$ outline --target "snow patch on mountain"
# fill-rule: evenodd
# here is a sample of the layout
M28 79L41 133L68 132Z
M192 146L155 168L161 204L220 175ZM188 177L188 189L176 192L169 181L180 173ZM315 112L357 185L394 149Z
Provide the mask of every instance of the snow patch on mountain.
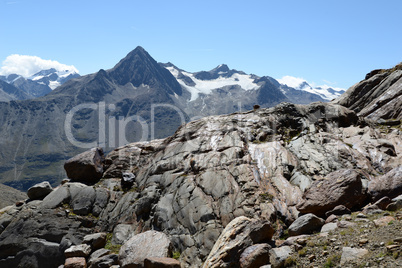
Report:
M212 90L228 86L238 85L245 90L254 90L260 87L255 83L253 78L249 75L237 73L235 73L229 77L220 76L216 79L210 80L203 80L197 79L193 73L182 71L181 72L171 65L170 67L166 67L183 87L187 89L191 93L191 97L190 101L194 101L198 98L199 94L211 94ZM178 78L180 73L188 77L193 81L195 85L193 86L186 85L186 84L183 80ZM220 75L227 72L219 72ZM218 68L223 65L216 67Z
M324 99L329 101L338 97L347 90L344 90L346 89L332 87L327 85L315 86L314 87L314 83L310 83L313 85L312 87L305 79L296 77L289 76L285 76L280 79L276 80L283 85L293 88L297 90L301 90L312 93L318 95Z

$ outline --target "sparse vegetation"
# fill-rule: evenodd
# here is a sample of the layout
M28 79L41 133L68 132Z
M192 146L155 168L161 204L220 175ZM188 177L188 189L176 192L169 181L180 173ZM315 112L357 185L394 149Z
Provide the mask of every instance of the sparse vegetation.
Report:
M172 257L174 259L178 260L180 258L181 254L180 252L176 250L176 251L173 252Z
M118 254L121 247L121 245L117 245L112 243L112 239L113 235L112 233L107 233L106 240L106 244L104 248L109 250L112 252L110 253Z
M332 256L328 257L327 261L325 262L323 267L325 268L329 268L334 267L340 262L341 256L339 255L330 255Z

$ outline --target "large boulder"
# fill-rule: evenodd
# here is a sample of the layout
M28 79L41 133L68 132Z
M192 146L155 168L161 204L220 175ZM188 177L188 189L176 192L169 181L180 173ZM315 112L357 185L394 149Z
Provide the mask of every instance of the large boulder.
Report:
M216 242L203 266L204 268L217 267L228 267L239 263L240 257L244 250L248 247L254 244L264 242L268 242L271 240L274 230L268 221L257 220L253 220L243 216L241 216L231 221L225 228Z
M295 207L302 213L312 213L318 216L324 216L326 212L334 208L339 205L343 205L350 209L360 206L366 201L367 197L366 191L361 180L366 178L364 174L360 171L351 169L342 169L331 173L322 180L315 181L311 187L303 194L303 200Z
M27 193L28 197L32 200L41 200L44 198L54 190L48 181L45 181L37 184L36 184L28 189Z
M92 183L96 182L101 178L103 174L104 154L102 148L94 148L92 149L77 155L67 160L64 165L68 178L74 181L84 182L88 183Z
M377 177L369 182L368 189L369 193L373 200L378 200L385 196L392 198L396 197L402 193L402 165L393 169L384 175Z
M144 259L152 257L170 257L172 249L172 244L170 240L164 233L151 230L134 236L130 239L120 248L119 255L119 263L122 268L144 267Z
M297 219L289 226L288 233L291 236L295 236L304 234L308 234L312 233L321 229L321 228L325 223L325 221L311 213L299 217L298 219Z
M249 247L244 250L240 257L240 261L239 263L241 268L248 268L259 267L261 266L269 263L269 252L272 247L268 244L264 243L262 244L256 244Z
M292 250L290 246L282 246L282 247L270 249L270 262L272 267L275 268L283 267L287 258L292 254Z

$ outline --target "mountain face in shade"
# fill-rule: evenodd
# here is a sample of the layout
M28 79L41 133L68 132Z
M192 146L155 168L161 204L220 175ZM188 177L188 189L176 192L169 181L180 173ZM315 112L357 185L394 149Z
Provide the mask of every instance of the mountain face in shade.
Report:
M0 149L0 182L24 190L39 181L47 180L55 184L65 177L62 166L66 159L91 147L100 146L107 151L130 142L144 140L164 138L174 133L178 127L188 121L205 116L231 113L241 110L251 110L256 103L262 107L270 107L283 102L291 102L292 98L285 86L269 76L260 77L232 69L225 65L221 65L209 71L191 73L180 69L170 63L166 64L157 63L142 47L137 47L111 69L101 69L96 73L72 78L45 96L29 100L0 103L0 125ZM32 81L41 81L46 85L45 80L55 79L53 70L45 70L36 74ZM314 94L299 90L298 102L302 103L314 98ZM59 77L70 77L66 74L59 74ZM18 77L9 77L18 82Z
M20 100L29 99L30 97L26 92L4 81L0 80L0 101L3 102L8 102L8 101L20 99Z

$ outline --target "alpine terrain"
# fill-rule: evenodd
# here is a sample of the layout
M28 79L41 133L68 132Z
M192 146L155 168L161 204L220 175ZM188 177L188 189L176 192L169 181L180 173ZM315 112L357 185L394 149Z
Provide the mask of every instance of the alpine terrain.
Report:
M53 187L45 180L31 187L27 191L28 198L0 210L0 267L206 267L402 267L402 141L400 88L402 72L399 67L373 72L333 102L314 102L306 105L289 103L285 94L273 79L253 77L221 66L211 72L189 73L170 65L157 64L142 48L137 48L110 70L101 70L95 74L72 79L46 96L35 100L2 104L2 112L19 113L22 121L2 121L8 131L17 136L17 132L27 134L5 149L16 152L35 147L13 163L29 158L31 162L48 157L57 159L64 167L66 179ZM61 157L77 150L66 144L61 132L65 114L77 104L104 101L105 108L89 107L81 109L72 122L76 137L88 143L96 132L90 123L104 108L110 116L140 114L146 120L150 119L144 111L152 111L150 96L158 103L171 104L183 111L195 108L198 98L205 98L205 105L214 101L209 94L231 95L230 86L219 81L237 78L239 83L256 86L246 88L250 99L261 100L253 109L222 115L209 116L183 124L179 123L177 113L160 111L158 119L163 128L155 129L156 139L128 143L108 152L96 145L68 159ZM209 91L202 85L216 82L221 89ZM173 121L178 128L169 136L165 127L173 127ZM13 140L3 129L1 138ZM233 91L240 94L241 86L236 84ZM49 168L42 162L43 167L36 177ZM4 159L11 158L6 152L2 150ZM273 107L263 108L276 102L281 102ZM181 103L182 99L193 100L185 104Z
M142 47L137 47L111 69L105 70L101 69L97 73L81 76L69 70L61 71L54 69L42 70L28 79L15 74L1 77L0 86L5 94L0 96L5 102L0 102L1 145L0 158L0 182L25 191L36 183L46 180L55 186L65 177L63 167L64 160L91 147L99 146L108 151L130 142L164 138L173 134L180 125L205 116L231 113L253 109L254 105L262 107L271 107L282 102L289 102L305 104L315 101L328 101L341 94L339 89L322 88L313 90L309 85L293 88L268 76L260 77L231 69L223 64L210 71L191 73L182 70L170 63L166 64L157 63ZM14 99L27 99L18 101Z

